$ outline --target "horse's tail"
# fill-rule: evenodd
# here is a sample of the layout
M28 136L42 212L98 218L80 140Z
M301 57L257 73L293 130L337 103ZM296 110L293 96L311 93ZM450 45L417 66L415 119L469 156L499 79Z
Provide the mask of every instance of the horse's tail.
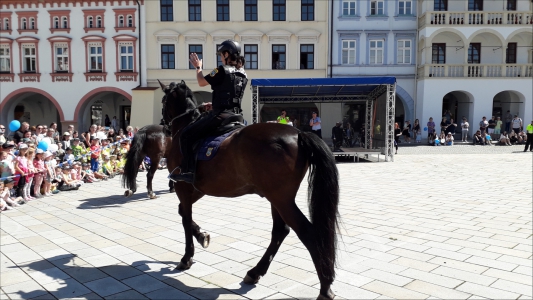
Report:
M143 149L144 144L147 136L146 130L140 129L135 135L132 141L130 149L127 153L126 158L126 163L124 167L124 172L122 178L122 186L134 192L136 191L136 178L138 173L139 167L145 155Z
M299 135L299 144L306 153L310 166L308 193L308 204L312 225L313 223L320 260L318 263L323 275L332 282L335 276L336 247L337 239L336 233L338 229L338 213L339 193L338 172L333 154L327 145L323 140L313 133L301 132Z

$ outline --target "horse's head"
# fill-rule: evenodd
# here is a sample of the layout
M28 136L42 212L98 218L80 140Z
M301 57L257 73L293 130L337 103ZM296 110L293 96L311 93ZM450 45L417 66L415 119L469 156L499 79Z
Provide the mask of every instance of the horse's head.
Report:
M169 130L171 130L173 124L188 124L199 115L197 108L197 103L192 91L183 80L180 83L172 82L167 86L158 81L162 89L165 94L162 100L163 106L163 125Z

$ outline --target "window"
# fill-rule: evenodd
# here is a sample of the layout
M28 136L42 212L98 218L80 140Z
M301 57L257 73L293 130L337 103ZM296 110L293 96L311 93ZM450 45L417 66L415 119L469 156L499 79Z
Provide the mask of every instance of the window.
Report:
M92 16L89 16L87 19L87 27L90 28L94 28L94 20Z
M191 53L196 53L199 59L203 59L203 46L201 45L189 45L189 57ZM195 69L195 67L189 62L189 69Z
M164 69L175 69L175 45L161 45L161 68Z
M96 28L102 28L102 18L101 16L97 16L96 19Z
M507 10L510 11L516 11L517 9L517 5L516 0L507 0Z
M62 16L62 28L66 28L70 27L68 25L68 18L64 16L63 18Z
M133 58L133 45L131 44L119 44L120 52L120 71L123 72L133 72L134 67Z
M301 0L301 20L304 21L314 21L314 0Z
M120 15L118 18L118 22L117 26L118 25L117 27L124 27L124 16Z
M272 69L286 69L286 45L273 45L272 48Z
M10 73L11 71L11 65L10 50L9 45L0 45L0 73Z
M435 64L445 64L446 62L445 58L446 56L446 44L444 43L433 43L432 46L432 63Z
M35 18L30 18L29 21L30 24L28 25L30 26L29 29L36 29Z
M133 27L133 17L132 15L128 15L127 18L127 27Z
M506 63L511 64L516 64L517 59L516 55L517 51L517 43L508 43L508 45L506 51Z
M54 17L53 22L53 28L57 29L60 28L60 24L59 17Z
M370 15L383 15L384 13L384 2L379 0L372 0L371 2Z
M480 63L480 59L481 43L470 43L468 50L468 63L471 64L478 64Z
M36 71L36 47L33 45L23 45L23 72L26 73L35 73Z
M69 55L68 47L65 43L65 45L61 44L57 44L55 47L55 72L68 72L69 70L69 60L68 53Z
M258 45L254 44L255 45L244 45L245 69L258 69Z
M273 21L285 21L286 19L286 1L284 0L273 0Z
M343 40L342 43L342 64L355 64L356 62L355 56L356 52L356 41L354 40Z
M10 30L10 20L8 18L4 18L4 26L3 30Z
M410 1L399 1L399 15L411 15L412 13L412 2Z
M217 65L214 67L217 67L221 65L223 65L220 55L218 55L217 51L215 51L216 55L216 57ZM220 45L221 44L217 44L216 47L216 49L218 49Z
M257 0L245 0L245 21L256 21L258 20L257 11Z
M97 44L93 45L89 45L89 72L102 72L103 70L103 59L102 48L102 44Z
M26 18L22 18L21 21L21 29L25 30L28 29L27 26L27 20Z
M397 57L397 63L400 64L410 64L411 62L411 40L398 40L397 43L398 50Z
M91 124L102 124L103 118L102 119L103 113L102 106L100 105L91 105L91 113L90 111Z
M201 0L188 0L189 10L189 21L201 21Z
M369 63L372 64L383 64L383 51L384 41L382 40L370 40L370 59Z
M471 11L483 11L483 0L468 0L468 10Z
M343 16L355 16L356 14L356 2L354 1L343 1L342 6L343 4L343 10L342 12Z
M447 11L447 0L434 0L434 11Z
M173 21L173 0L160 0L160 17L161 21Z
M229 21L229 0L216 0L217 6L217 21Z
M300 46L300 69L314 69L314 45L310 44L309 45L303 44L301 45Z

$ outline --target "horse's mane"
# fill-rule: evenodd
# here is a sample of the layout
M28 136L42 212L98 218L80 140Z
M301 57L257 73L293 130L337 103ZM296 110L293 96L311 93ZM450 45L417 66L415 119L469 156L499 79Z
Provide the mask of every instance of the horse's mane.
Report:
M195 110L193 117L195 120L200 114L200 113L197 108L197 102L193 92L192 91L186 84L183 80L180 83L176 84L174 88L178 88L183 91L184 91L186 99L186 110L193 109Z

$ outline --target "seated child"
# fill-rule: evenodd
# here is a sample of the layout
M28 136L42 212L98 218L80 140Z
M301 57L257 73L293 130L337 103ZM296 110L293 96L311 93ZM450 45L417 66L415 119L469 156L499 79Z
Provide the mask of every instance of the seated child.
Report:
M115 174L114 173L114 168L109 155L106 155L104 158L104 162L102 165L103 173L107 175L111 178L113 178Z
M490 134L486 133L485 140L486 138L486 144L490 146L493 146L491 139L491 138Z
M65 150L66 152L63 158L64 163L65 162L69 162L69 163L73 162L75 158L73 154L73 149L69 147Z
M21 206L16 202L21 201L22 201L22 197L12 197L11 189L12 190L14 186L14 181L12 178L8 178L3 181L0 181L0 210L9 210L13 209L9 206L16 207Z
M98 182L99 180L94 175L94 174L90 168L90 166L88 163L84 163L82 166L85 180L86 183Z
M453 146L454 137L453 136L451 132L448 132L447 137L446 135L445 145L448 146Z

